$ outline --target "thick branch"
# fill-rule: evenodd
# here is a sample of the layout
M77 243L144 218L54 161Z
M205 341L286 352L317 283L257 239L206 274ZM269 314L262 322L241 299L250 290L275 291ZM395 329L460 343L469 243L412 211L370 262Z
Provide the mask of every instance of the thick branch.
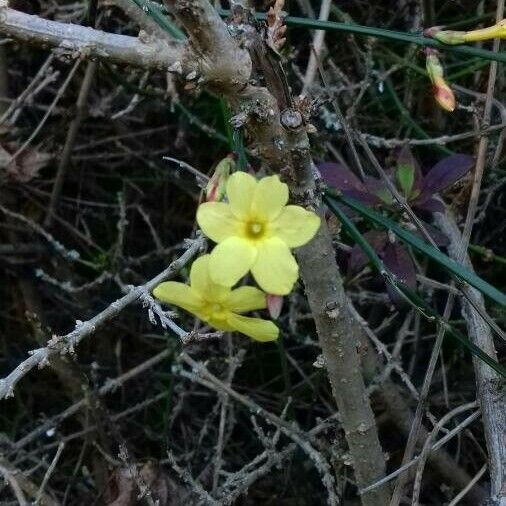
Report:
M5 7L0 7L0 33L26 43L47 47L58 48L66 52L73 53L87 57L101 59L111 62L130 65L148 69L159 69L166 70L178 62L178 67L183 71L191 72L191 67L188 62L184 43L179 42L159 41L146 43L135 37L109 33L83 26L47 20L38 16L30 15Z
M243 89L250 77L252 66L251 60L247 51L239 46L229 32L226 26L208 0L164 0L176 17L184 27L186 31L193 49L198 58L200 71L206 83L216 89L230 93Z
M330 233L322 213L322 224L315 238L309 243L297 251L297 257L321 345L327 371L353 461L357 484L360 489L382 477L385 471L385 460L379 440L376 423L367 394L362 373L358 347L362 332L359 325L349 312L342 280L336 261ZM291 187L294 197L309 208L319 208L319 200L312 168L306 132L294 132L290 137L291 157L294 170ZM363 506L379 506L388 504L388 488L384 486L361 496Z
M489 469L491 484L491 505L506 505L506 385L493 370L478 358L473 358L478 394L477 398L481 408L486 441L489 458ZM491 329L478 313L469 300L478 307L485 309L483 297L481 293L469 286L464 286L463 290L466 297L461 300L463 314L471 341L491 357L497 360L497 354L495 348ZM439 226L450 239L448 250L451 258L458 259L462 235L452 216L448 213L444 214L436 213L436 220ZM463 262L472 270L472 265L467 254Z
M113 3L119 8L141 29L160 40L171 40L172 36L165 31L150 17L131 0L113 0Z

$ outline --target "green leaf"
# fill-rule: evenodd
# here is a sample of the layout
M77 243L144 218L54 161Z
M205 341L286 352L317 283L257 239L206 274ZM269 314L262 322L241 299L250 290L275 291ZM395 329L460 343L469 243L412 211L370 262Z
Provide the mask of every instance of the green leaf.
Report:
M329 208L341 222L343 228L362 249L372 264L390 285L395 289L419 312L430 321L436 322L439 326L443 326L446 332L455 339L462 345L469 350L469 352L484 362L504 378L506 378L506 368L497 362L473 343L460 332L440 317L438 313L416 293L395 277L385 266L372 247L360 233L353 223L332 199L327 196L324 199Z
M414 181L414 167L407 165L399 165L396 171L396 175L397 181L402 192L407 199L410 196Z
M343 195L338 195L328 189L326 192L327 197L336 200L349 207L370 221L391 231L401 239L418 251L436 262L453 275L469 284L501 305L506 306L506 295L475 274L453 260L415 235L406 230L393 221L379 213L364 206L354 199Z

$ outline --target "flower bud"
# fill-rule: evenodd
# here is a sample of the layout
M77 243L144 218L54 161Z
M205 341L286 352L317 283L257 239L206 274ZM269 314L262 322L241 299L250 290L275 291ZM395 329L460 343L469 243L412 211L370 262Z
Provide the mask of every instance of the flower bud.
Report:
M444 75L443 68L436 53L431 50L427 50L426 66L428 74L433 86L433 95L438 104L445 110L449 112L454 112L456 105L455 97L452 90L445 80Z
M464 36L466 32L459 31L443 30L439 27L433 27L424 31L424 35L428 37L433 38L444 44L453 45L464 44L465 40Z
M266 294L266 298L267 308L272 319L276 320L280 315L282 309L283 303L283 297L278 295L270 294Z
M235 167L234 154L229 154L216 165L214 172L206 187L206 201L211 202L218 202L222 200L226 192L226 185L231 172L232 172Z

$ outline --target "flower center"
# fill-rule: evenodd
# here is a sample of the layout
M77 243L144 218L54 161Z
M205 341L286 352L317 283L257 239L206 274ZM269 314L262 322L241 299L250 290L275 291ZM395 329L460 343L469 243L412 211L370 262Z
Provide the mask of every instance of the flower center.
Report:
M225 307L221 304L211 301L209 301L206 306L205 310L206 318L220 320L225 320L227 316L227 311Z
M210 311L211 309L211 313L218 313L222 311L222 306L220 304L214 303L211 306Z
M249 222L246 227L246 231L247 235L251 238L256 239L263 235L265 230L265 228L263 224L258 222Z

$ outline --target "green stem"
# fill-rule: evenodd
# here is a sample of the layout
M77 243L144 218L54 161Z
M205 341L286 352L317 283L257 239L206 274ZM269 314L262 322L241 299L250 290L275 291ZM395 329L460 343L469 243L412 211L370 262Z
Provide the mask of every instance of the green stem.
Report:
M481 256L488 261L494 261L506 265L506 258L495 254L489 249L485 247L476 245L469 245L468 250Z
M506 63L506 52L496 52L468 46L449 46L427 37L421 35L349 23L316 20L316 19L289 16L284 19L287 26L295 26L328 31L337 31L392 40L400 42L411 43L423 47L430 47L459 54ZM163 6L148 0L131 0L165 30L179 40L185 37L182 31L166 17ZM226 17L230 15L230 10L217 9L221 17ZM256 13L255 18L262 21L266 19L266 13Z
M351 33L358 35L369 36L413 44L423 47L430 47L445 51L506 63L506 52L500 52L496 53L488 50L463 45L461 46L449 46L441 43L431 38L425 37L421 35L378 28L355 24L329 21L323 21L314 19L289 16L284 19L286 26L298 26L313 29ZM223 17L228 17L231 11L219 9L219 14ZM265 20L266 15L262 13L258 13L254 16L259 20Z

